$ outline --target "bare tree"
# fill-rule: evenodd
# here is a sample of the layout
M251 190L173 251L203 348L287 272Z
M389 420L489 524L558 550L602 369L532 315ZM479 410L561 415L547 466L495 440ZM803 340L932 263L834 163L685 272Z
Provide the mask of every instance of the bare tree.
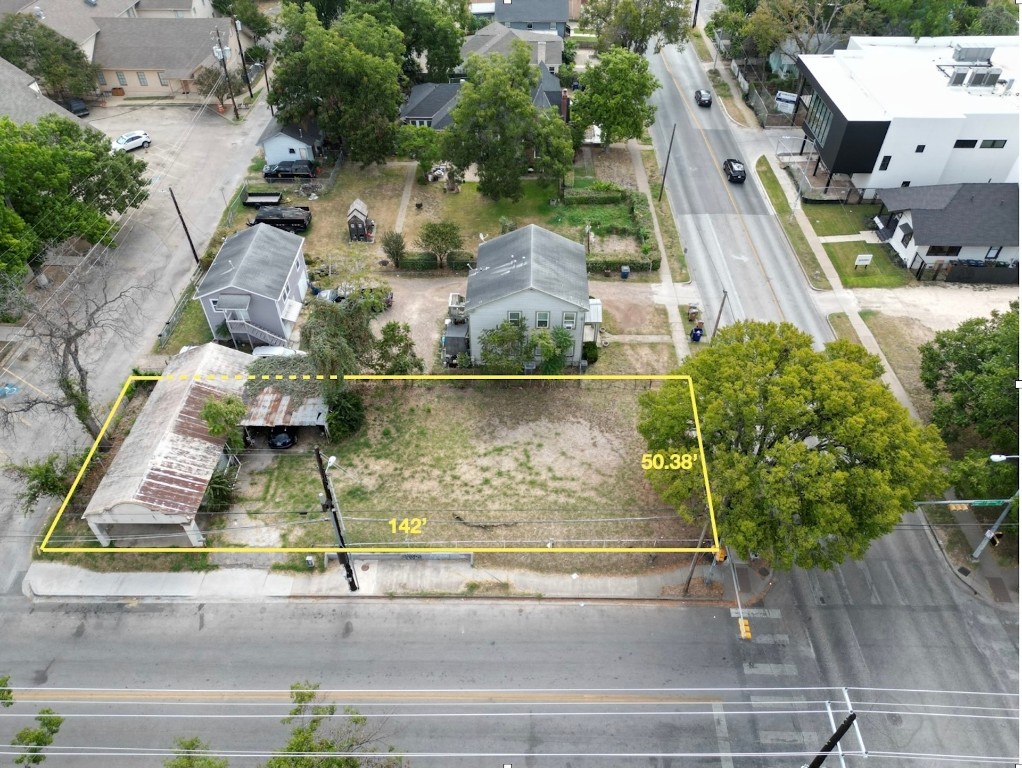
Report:
M151 290L151 285L117 288L111 285L112 273L107 265L91 269L81 282L69 280L56 289L39 296L17 290L0 290L0 315L21 316L25 322L26 343L34 343L49 363L53 387L24 388L18 397L6 402L0 413L0 430L11 432L19 416L38 409L50 409L78 421L94 440L100 436L102 424L90 387L90 369L102 358L105 346L116 340L127 344L137 336L141 314L141 298ZM102 451L110 447L105 436L99 446Z

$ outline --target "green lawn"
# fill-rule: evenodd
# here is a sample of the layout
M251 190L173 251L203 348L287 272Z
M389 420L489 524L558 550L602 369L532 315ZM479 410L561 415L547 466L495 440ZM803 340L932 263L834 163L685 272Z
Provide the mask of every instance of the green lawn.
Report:
M441 200L441 216L458 224L460 230L467 233L484 232L500 232L500 218L505 217L515 220L519 227L532 223L545 226L550 212L561 209L550 207L549 200L558 197L553 187L541 186L535 182L523 182L523 196L517 202L505 199L495 202L478 193L478 183L463 183L459 194L443 196Z
M846 235L855 234L867 228L867 222L873 218L880 210L880 205L876 204L866 205L853 205L814 203L805 202L802 208L819 236Z
M829 290L830 286L822 272L818 261L809 243L798 224L791 216L792 210L778 179L764 156L760 156L756 163L757 174L766 191L780 223L796 256L799 260L812 286L820 290Z
M823 244L831 261L841 278L843 286L847 288L890 288L901 287L911 282L911 274L903 267L898 267L892 262L883 246L862 242L840 242ZM857 255L868 253L873 255L871 266L855 268L854 263Z
M690 40L699 58L702 62L712 62L713 58L707 43L700 30L696 29L691 32Z
M663 195L659 201L662 174L654 150L643 150L641 154L651 190L654 212L658 222L673 279L680 282L688 282L689 278L684 249L675 225L668 197Z
M176 327L170 337L167 343L161 350L158 345L154 345L153 352L159 354L175 355L185 346L200 345L212 341L213 337L199 301L190 300L183 311Z

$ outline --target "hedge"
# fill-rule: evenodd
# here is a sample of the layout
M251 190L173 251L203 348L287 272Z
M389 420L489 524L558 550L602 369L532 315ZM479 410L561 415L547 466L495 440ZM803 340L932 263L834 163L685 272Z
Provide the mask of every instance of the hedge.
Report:
M654 236L653 220L647 196L643 193L637 192L631 192L631 201L632 215L635 222L635 233L643 247L643 252L648 253L650 249L649 242Z
M437 269L437 260L432 254L421 252L407 252L401 260L399 269L403 270L418 271L427 271Z
M612 190L604 189L583 188L581 189L565 189L563 195L563 204L568 205L601 204L609 204L623 201L626 195L625 191L621 189Z
M447 266L453 271L467 271L469 264L474 264L475 260L475 254L465 251L458 251L450 255L447 260Z
M587 259L587 271L591 273L609 271L619 274L621 266L628 265L632 272L646 272L659 270L661 261L659 255L653 257L624 254L591 254Z

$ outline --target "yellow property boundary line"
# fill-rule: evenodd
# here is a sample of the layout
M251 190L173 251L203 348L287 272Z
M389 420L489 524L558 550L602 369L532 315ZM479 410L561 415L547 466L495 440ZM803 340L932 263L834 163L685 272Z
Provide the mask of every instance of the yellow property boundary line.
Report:
M377 554L434 552L495 553L717 553L720 545L693 384L690 376L665 374L645 375L626 374L615 375L343 375L279 374L275 375L231 374L179 374L175 375L132 375L127 378L69 491L65 497L39 548L42 553L191 553L195 552L218 553L300 553L311 554L345 552L352 554ZM186 381L241 380L339 380L351 381L481 381L491 380L514 381L683 381L687 383L694 419L697 444L713 542L709 547L385 547L360 548L317 547L309 548L283 547L52 547L48 544L129 389L135 382L170 380Z

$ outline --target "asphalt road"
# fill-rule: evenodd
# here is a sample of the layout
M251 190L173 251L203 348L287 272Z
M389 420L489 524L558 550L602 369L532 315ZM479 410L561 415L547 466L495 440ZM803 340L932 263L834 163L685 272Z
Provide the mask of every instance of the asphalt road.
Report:
M657 107L656 121L650 131L661 167L666 163L672 130L675 134L666 181L679 233L687 249L686 257L694 283L699 287L706 318L714 318L723 303L722 326L744 319L789 321L813 336L819 345L834 338L831 328L815 305L805 278L751 168L745 184L728 183L721 169L724 158L737 158L754 167L756 156L744 154L751 133L733 127L717 103L708 109L696 107L692 93L698 88L711 88L702 66L691 47L681 50L669 45L658 55L649 55L651 70L662 84L651 100Z

